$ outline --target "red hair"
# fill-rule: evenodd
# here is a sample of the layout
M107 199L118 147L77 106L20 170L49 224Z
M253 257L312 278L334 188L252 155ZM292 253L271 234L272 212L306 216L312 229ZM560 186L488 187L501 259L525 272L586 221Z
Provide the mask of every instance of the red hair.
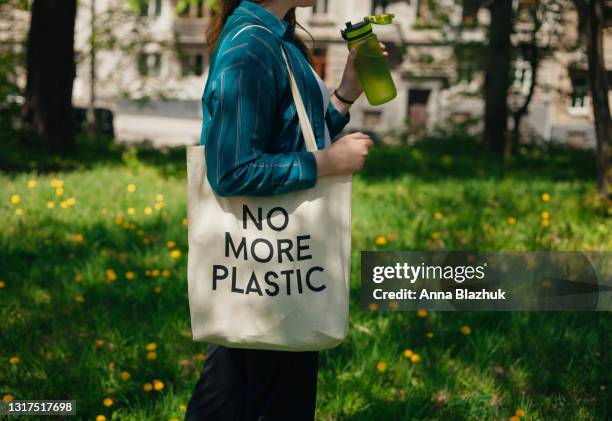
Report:
M222 30L228 18L240 4L242 0L218 0L216 6L217 11L214 11L212 20L206 32L206 38L210 54L213 53L219 39ZM310 51L302 39L294 32L294 41L307 60L312 63ZM304 27L297 22L295 14L295 6L287 12L283 19L293 26L298 26L305 30ZM250 0L261 5L265 0Z

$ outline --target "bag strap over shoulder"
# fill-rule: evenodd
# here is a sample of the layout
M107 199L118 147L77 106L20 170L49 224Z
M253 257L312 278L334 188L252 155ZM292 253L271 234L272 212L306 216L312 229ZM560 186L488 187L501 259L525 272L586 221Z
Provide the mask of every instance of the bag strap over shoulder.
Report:
M301 128L304 138L307 150L311 152L317 151L318 148L311 124L308 118L298 86L293 72L289 64L289 60L284 48L280 43L281 50L289 76L293 100L295 104ZM232 38L233 39L246 29L254 26L262 28L272 33L269 29L261 25L248 25L240 29Z

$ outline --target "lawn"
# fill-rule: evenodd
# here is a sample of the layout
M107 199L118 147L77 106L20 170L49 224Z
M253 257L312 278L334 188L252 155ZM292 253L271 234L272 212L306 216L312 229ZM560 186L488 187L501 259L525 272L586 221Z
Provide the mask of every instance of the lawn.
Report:
M317 420L461 420L465 419L584 420L612 419L612 316L608 313L553 313L423 312L371 313L359 309L359 250L427 249L530 250L612 250L610 211L595 193L595 157L586 152L524 146L512 160L503 164L468 139L456 138L430 139L411 147L375 147L364 171L354 178L351 330L348 339L336 349L321 352ZM191 342L186 279L186 190L184 149L161 151L88 146L73 155L59 159L41 153L8 148L0 160L0 299L0 397L19 399L77 399L78 416L83 419L163 420L180 419L205 358L205 345Z

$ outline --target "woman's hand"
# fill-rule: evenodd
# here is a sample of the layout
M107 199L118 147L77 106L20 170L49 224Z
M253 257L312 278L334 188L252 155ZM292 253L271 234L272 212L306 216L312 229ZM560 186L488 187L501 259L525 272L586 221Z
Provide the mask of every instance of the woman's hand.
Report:
M343 75L339 86L337 89L339 95L346 99L353 101L357 99L361 94L363 90L359 82L355 68L355 60L357 56L357 51L354 46L350 51L347 59ZM387 57L388 55L385 44L381 42L379 44L383 52L383 56Z
M317 172L319 177L330 175L342 175L351 174L362 169L370 148L373 146L373 142L368 135L360 132L356 132L344 136L333 143L328 148L314 152L317 165Z

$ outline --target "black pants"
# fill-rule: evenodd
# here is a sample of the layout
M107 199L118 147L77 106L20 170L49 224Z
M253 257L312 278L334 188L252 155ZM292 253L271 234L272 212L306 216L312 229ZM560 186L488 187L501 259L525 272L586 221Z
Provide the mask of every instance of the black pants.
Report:
M185 421L314 421L318 364L318 352L289 352L228 348L224 346L209 344L204 367L187 408Z

